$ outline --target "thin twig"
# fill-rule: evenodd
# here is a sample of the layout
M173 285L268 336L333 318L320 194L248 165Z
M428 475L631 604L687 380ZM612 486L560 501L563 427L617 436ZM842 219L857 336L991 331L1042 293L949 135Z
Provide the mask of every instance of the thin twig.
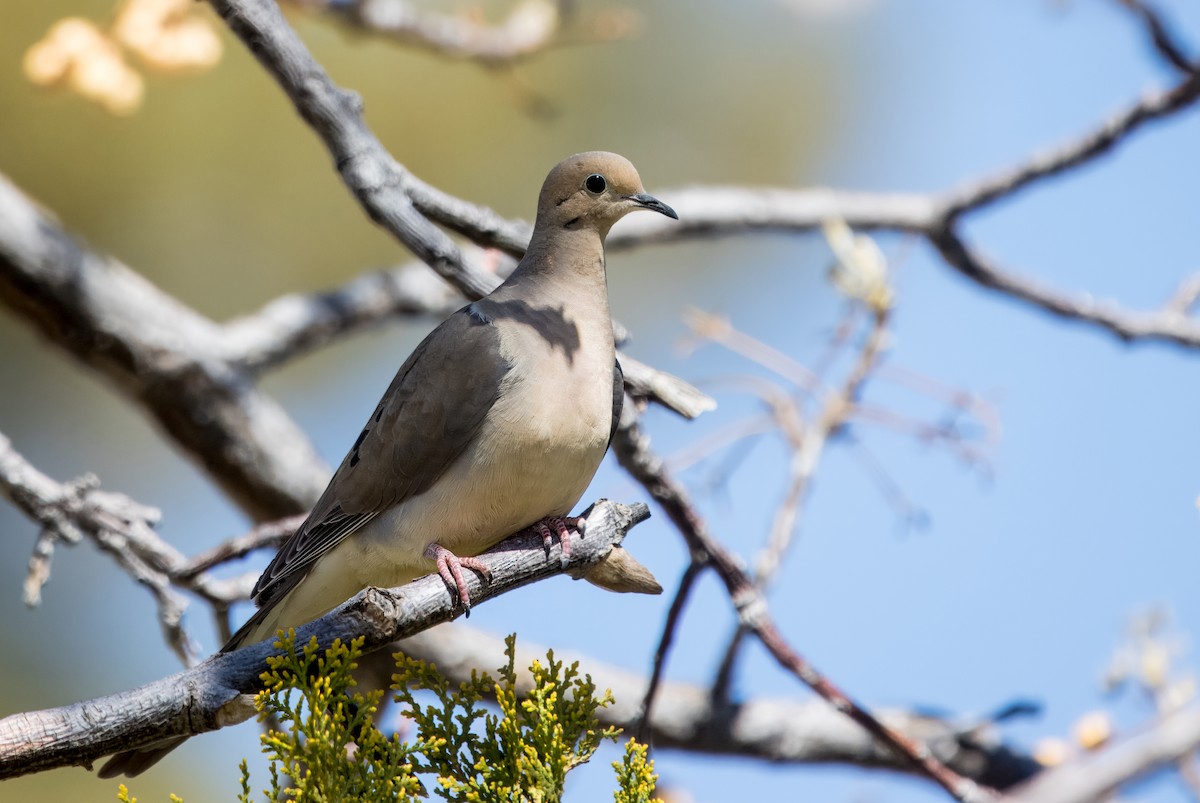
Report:
M710 687L710 698L714 707L723 708L728 706L730 702L730 694L735 676L739 658L748 632L746 627L739 621L728 638L722 656Z
M38 541L25 592L27 602L40 596L41 585L49 576L49 552L47 540L74 542L85 536L114 558L122 569L150 591L157 604L159 622L168 644L184 665L193 665L197 656L195 645L181 625L186 602L172 587L170 578L144 558L148 544L156 541L161 552L177 554L151 530L161 516L158 511L141 505L122 495L99 491L95 478L88 477L82 482L59 484L36 469L18 453L7 438L0 434L0 491L14 506L45 527Z
M941 401L952 408L967 413L983 426L985 444L996 444L1002 432L1001 420L994 404L978 395L948 384L933 377L890 362L880 365L875 375L877 380L888 382L908 388L926 397ZM1200 293L1200 281L1196 290Z
M157 603L159 622L168 645L185 665L193 665L199 654L182 621L187 602L177 589L193 593L220 610L237 601L248 599L253 577L215 578L207 569L224 559L230 559L246 547L278 539L270 530L294 528L303 517L274 522L189 561L154 530L161 513L124 495L100 490L94 477L61 484L34 468L0 433L0 494L44 528L35 545L35 554L25 586L26 602L35 601L50 573L48 542L77 543L84 538L93 542L135 581L147 588Z
M648 742L651 713L663 679L667 658L685 606L689 599L695 583L706 564L694 560L689 562L683 574L665 619L656 650L651 675L642 698L642 702L634 734L638 741Z
M1060 317L1087 323L1107 330L1124 341L1155 340L1175 343L1193 348L1200 347L1200 321L1169 309L1147 312L1125 310L1113 302L1100 302L1086 294L1068 295L1038 282L1001 269L971 248L952 229L945 229L931 236L930 241L939 250L946 261L964 275L981 285L1021 300Z
M1158 12L1142 0L1118 0L1118 3L1128 9L1141 20L1150 34L1152 45L1164 60L1183 73L1195 73L1197 68L1185 54L1181 45L1175 41L1175 37Z
M910 760L928 776L961 801L987 801L994 797L980 786L950 770L938 761L927 748L880 722L864 708L845 695L788 646L771 619L766 600L734 557L711 536L703 519L695 509L683 488L665 471L663 459L649 448L649 439L633 416L623 416L613 446L620 463L662 507L684 538L693 556L709 562L721 578L743 624L754 633L777 661L840 711L861 725L882 742Z
M850 430L842 439L843 444L859 462L861 468L874 485L887 504L893 510L901 524L921 526L927 523L929 518L927 512L914 503L905 493L899 482L888 470L876 455Z
M306 518L305 513L259 524L245 534L224 541L212 548L196 555L185 561L174 570L173 577L177 582L186 583L193 581L199 575L221 564L238 559L258 549L276 548L300 526Z
M820 377L794 358L734 328L729 319L692 308L684 310L683 319L696 335L708 341L718 344L771 370L808 394L816 394L822 390L822 384Z
M1183 279L1179 284L1176 291L1163 307L1164 313L1173 313L1179 315L1189 315L1200 298L1200 273L1195 273Z
M1148 92L1137 102L1115 114L1091 131L1060 146L1029 158L1019 164L992 177L969 182L944 194L936 215L940 227L950 226L964 212L977 210L1002 198L1008 198L1036 182L1055 176L1093 160L1129 139L1131 135L1145 124L1166 118L1196 102L1200 94L1200 73L1194 73L1171 89ZM927 233L936 237L935 227L928 227Z
M826 445L830 437L847 422L853 413L864 384L878 363L887 343L890 308L882 307L873 311L871 326L855 363L846 379L837 392L826 397L816 417L804 429L802 438L791 459L789 484L776 516L767 545L756 562L756 585L764 590L773 580L796 532L802 504L808 488L818 468Z

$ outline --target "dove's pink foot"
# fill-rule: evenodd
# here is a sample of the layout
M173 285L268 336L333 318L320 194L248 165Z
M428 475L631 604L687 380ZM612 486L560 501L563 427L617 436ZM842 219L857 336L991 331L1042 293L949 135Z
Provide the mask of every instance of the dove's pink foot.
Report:
M439 574L448 587L457 590L458 598L468 615L470 608L470 597L463 571L464 568L471 569L481 574L486 581L490 582L492 578L490 570L481 560L475 557L460 557L434 542L425 549L425 556L435 560Z
M562 547L562 562L565 564L571 553L570 536L572 530L583 536L586 521L583 517L563 516L550 516L532 525L534 532L541 536L548 556L554 540L554 536L557 535Z

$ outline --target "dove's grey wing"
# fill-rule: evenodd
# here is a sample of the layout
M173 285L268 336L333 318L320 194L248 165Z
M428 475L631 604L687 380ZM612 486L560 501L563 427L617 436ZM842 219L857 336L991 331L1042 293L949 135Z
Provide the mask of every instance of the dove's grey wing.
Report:
M298 584L315 561L381 513L428 489L470 444L498 397L511 365L501 354L499 335L493 324L463 308L446 320L421 342L402 366L307 520L281 548L256 585L253 594L260 607L266 609Z

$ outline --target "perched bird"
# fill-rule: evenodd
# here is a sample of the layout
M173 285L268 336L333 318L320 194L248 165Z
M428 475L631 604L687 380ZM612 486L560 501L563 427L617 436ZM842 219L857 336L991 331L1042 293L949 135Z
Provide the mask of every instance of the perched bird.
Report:
M302 625L326 613L367 586L394 587L436 569L464 606L470 605L463 568L485 571L475 556L523 528L534 526L550 544L556 534L567 551L570 531L580 524L568 515L590 483L615 432L623 399L622 374L616 359L605 272L604 241L611 226L631 211L650 210L678 219L671 208L646 192L631 162L614 153L590 152L571 156L550 171L541 189L533 234L526 253L507 280L487 296L460 309L431 332L405 361L305 522L283 546L253 588L258 610L222 650L226 652L273 636L278 629ZM100 771L101 778L142 773L183 739L116 754ZM626 591L609 576L597 584Z

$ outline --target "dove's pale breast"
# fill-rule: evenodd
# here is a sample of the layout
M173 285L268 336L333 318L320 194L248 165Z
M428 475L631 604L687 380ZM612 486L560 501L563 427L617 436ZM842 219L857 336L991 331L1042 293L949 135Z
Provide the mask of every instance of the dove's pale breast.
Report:
M553 307L532 312L541 326L517 325L505 320L505 301L479 303L476 313L499 327L501 355L513 366L502 384L501 393L467 452L429 489L380 516L369 527L371 536L360 544L366 551L360 572L371 574L368 583L379 585L394 578L377 576L390 563L398 581L414 572L432 571L432 561L394 563L396 556L421 556L426 545L435 542L457 553L470 555L485 551L506 536L547 516L568 514L583 495L605 453L611 429L614 351L609 308L567 307L580 312L568 315ZM528 320L531 310L522 307L520 320ZM397 539L409 548L396 550Z

